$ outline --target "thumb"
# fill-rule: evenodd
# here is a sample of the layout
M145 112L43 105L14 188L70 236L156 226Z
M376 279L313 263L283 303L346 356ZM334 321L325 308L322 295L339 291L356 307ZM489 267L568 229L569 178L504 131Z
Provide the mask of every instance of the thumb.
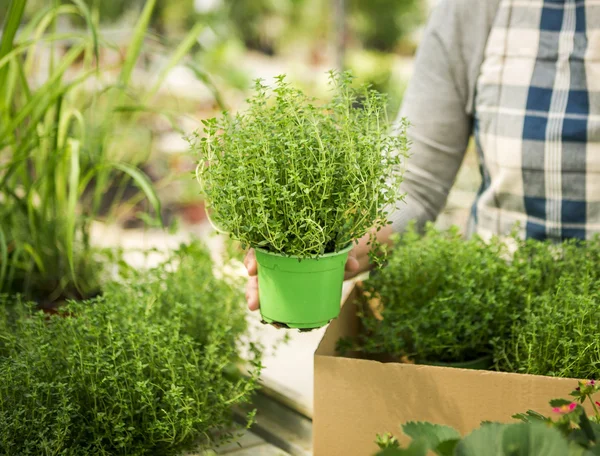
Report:
M345 267L345 271L349 273L355 273L359 270L360 266L360 264L358 260L354 251L351 251L348 256L348 258Z

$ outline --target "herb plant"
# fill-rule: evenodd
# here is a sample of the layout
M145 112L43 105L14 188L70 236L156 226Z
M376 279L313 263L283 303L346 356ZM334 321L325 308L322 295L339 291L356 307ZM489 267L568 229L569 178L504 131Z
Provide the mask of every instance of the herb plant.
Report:
M529 300L520 319L516 320L508 338L498 339L495 343L498 368L504 371L573 378L598 378L600 371L600 341L596 336L600 323L600 281L590 281L588 277L571 277L567 276L560 279L556 288L547 291Z
M406 122L400 122L395 133L391 133L387 117L385 96L365 87L353 88L351 74L331 72L329 80L334 95L328 103L320 104L289 84L281 75L272 90L257 80L254 93L245 112L204 121L204 137L198 133L190 138L191 147L201 155L197 175L215 226L248 246L262 248L270 252L307 258L340 251L374 227L379 228L387 224L387 211L396 205L401 198L399 187L402 180L401 162L407 151Z
M464 241L456 228L442 233L429 224L423 236L411 228L397 240L386 267L374 273L364 284L366 298L374 309L360 314L363 330L356 340L341 340L339 346L340 350L356 350L366 355L420 363L449 363L473 360L487 355L494 358L494 369L502 371L574 378L597 378L600 373L600 344L595 336L600 323L600 237L586 241L570 240L560 244L511 237L509 243L495 239L485 242L477 237Z
M506 246L496 238L487 243L476 237L465 242L456 228L442 233L429 224L423 237L413 227L398 239L385 267L373 274L365 284L365 291L368 297L377 301L380 311L380 319L369 312L363 313L361 318L364 329L354 347L367 355L391 355L397 359L408 359L418 362L465 362L492 355L492 339L506 335L516 311L508 263L505 258Z
M3 297L0 309L0 453L19 455L171 455L193 446L212 446L230 438L231 407L247 402L256 388L260 365L259 349L254 348L247 379L237 374L238 345L245 340L246 325L243 301L237 286L214 278L209 253L197 243L181 248L168 262L146 273L134 271L123 282L108 286L104 296L91 301L73 302L60 308L57 315L45 315L17 298Z

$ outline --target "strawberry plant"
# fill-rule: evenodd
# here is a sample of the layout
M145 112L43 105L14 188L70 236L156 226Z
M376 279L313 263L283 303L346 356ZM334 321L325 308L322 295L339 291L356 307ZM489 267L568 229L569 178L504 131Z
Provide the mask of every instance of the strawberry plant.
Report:
M600 415L599 411L600 403L592 398L600 389L600 383L593 381L581 381L576 390L571 393L574 401L559 399L551 400L550 404L554 417L548 417L533 411L513 416L522 423L504 424L487 422L462 439L456 430L449 427L425 422L409 422L402 426L404 434L413 440L407 447L402 447L397 438L389 434L378 436L376 442L382 450L376 456L425 456L432 453L441 456L511 456L515 455L530 456L591 456L600 454ZM594 413L589 417L581 404L587 401L591 403Z

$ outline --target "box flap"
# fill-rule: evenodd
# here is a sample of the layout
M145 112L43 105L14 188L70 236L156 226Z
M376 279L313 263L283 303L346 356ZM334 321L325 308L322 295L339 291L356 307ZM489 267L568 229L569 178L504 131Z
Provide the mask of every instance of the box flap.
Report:
M316 356L336 356L336 345L339 339L345 337L356 337L358 333L359 323L357 315L357 303L360 291L358 286L354 283L352 289L343 304L338 318L332 321L327 328L325 333L315 353Z

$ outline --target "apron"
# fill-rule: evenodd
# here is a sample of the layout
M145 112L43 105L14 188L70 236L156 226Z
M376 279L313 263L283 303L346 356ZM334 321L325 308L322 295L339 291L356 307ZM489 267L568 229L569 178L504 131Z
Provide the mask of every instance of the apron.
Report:
M588 239L600 232L600 0L501 0L489 37L477 82L474 111L474 134L482 178L482 184L472 211L471 231L485 237L508 234L516 228L521 237L559 241L569 238Z

